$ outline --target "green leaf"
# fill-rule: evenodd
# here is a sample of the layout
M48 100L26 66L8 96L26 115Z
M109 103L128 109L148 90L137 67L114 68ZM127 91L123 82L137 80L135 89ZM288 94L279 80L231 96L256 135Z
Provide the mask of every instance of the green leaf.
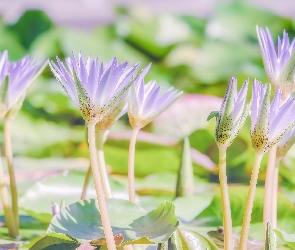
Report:
M282 33L283 29L289 29L286 27L290 26L290 21L283 17L278 16L272 11L268 11L264 8L257 8L253 5L243 1L237 1L226 4L221 3L216 6L215 10L215 14L209 21L207 28L207 34L211 37L218 39L227 41L231 41L231 43L238 42L242 44L248 42L257 41L255 30L255 26L258 25L262 27L268 26L272 32L274 36L272 37L277 37L277 35ZM216 34L214 28L216 24L220 25L219 27L225 31ZM229 30L225 30L225 28L229 28Z
M108 61L115 57L120 58L120 61L129 61L135 63L139 61L144 65L146 65L149 63L149 59L142 53L131 45L123 41L119 38L115 36L114 31L113 25L105 25L96 29L91 32L83 32L83 35L77 36L76 30L67 28L63 28L59 27L57 31L60 33L55 36L60 38L54 43L62 48L59 49L62 51L61 55L68 55L72 53L72 51L81 51L84 56L92 55L94 56L99 55L100 60L104 61ZM47 34L40 43L42 47L46 46L46 38L52 40L51 35L53 34ZM100 46L97 46L98 39L100 42Z
M0 41L0 51L8 50L9 52L9 59L12 60L19 60L27 54L27 52L20 43L21 42L17 39L16 38L14 33L8 30L6 25L4 24L2 18L0 21L0 31L2 38Z
M69 235L52 232L45 236L31 247L30 250L38 250L42 249L47 250L66 250L75 249L82 243L80 243L75 239L69 236Z
M232 222L233 226L241 226L243 221L244 209L240 209L245 207L248 193L248 187L229 187L230 204L231 206ZM218 226L222 225L222 209L221 202L220 189L217 189L213 199L210 205L203 211L197 216L196 221L200 221L203 225L210 226ZM280 193L278 193L278 227L284 228L286 230L291 231L295 231L295 208L292 202L286 197ZM251 224L259 224L260 230L252 231L252 226L250 229L250 237L257 238L263 238L263 228L262 224L263 220L264 194L264 189L259 187L256 190L251 219Z
M192 196L194 193L194 176L192 160L190 145L189 138L185 137L183 141L181 160L181 163L179 168L177 181L176 188L176 197L188 196Z
M152 244L166 241L176 229L178 225L178 220L176 219L174 206L171 202L165 201L160 204L157 208L148 213L140 207L126 200L112 199L107 199L107 205L114 235L121 233L126 241L122 244ZM105 237L104 235L98 208L94 200L84 200L72 204L64 209L52 219L50 226L49 224L48 232L66 233L77 239L86 240L100 239Z
M208 239L202 235L192 231L188 230L178 230L174 232L172 236L167 242L159 244L158 249L159 250L205 250L203 249L210 250L218 250L218 247L212 242Z
M48 30L52 27L52 22L44 12L39 10L28 10L21 16L17 23L13 24L10 28L10 31L14 33L20 41L24 47L28 49L32 43L39 35Z
M273 230L279 238L285 242L291 249L295 249L295 234L290 234L285 232L285 231L278 228Z
M130 18L126 19L126 18L120 20L117 30L122 31L120 35L129 43L134 45L146 54L153 57L157 58L161 58L165 56L171 48L171 44L161 44L156 42L163 33L163 32L159 33L159 28L163 26L159 24L159 19L151 18L146 19L138 16L131 19ZM127 28L129 32L124 32Z
M186 222L189 222L196 218L199 214L211 204L213 197L213 195L207 194L197 194L197 195L189 197L180 197L176 198L173 202L175 204L176 212L176 216L180 219Z
M209 115L207 119L208 122L210 120L214 117L218 118L219 115L219 111L212 111Z
M154 173L175 172L177 171L179 164L179 150L174 147L146 148L136 148L135 165L135 176L143 176ZM122 148L122 146L116 146L108 145L108 141L105 145L105 155L106 161L112 168L115 173L123 174L127 174L127 170L126 166L128 165L128 148Z
M85 174L71 172L67 174L60 174L49 177L37 182L26 190L25 194L20 198L19 203L20 209L24 210L28 214L33 217L39 220L49 224L52 218L52 209L51 211L52 202L59 204L64 201L66 205L73 203L79 200L82 192L82 188L85 178ZM95 197L95 192L92 177L87 191L88 197ZM110 183L113 191L121 191L125 189L123 186L115 182L110 179Z
M22 215L22 211L20 211L20 225L19 234L21 237L20 239L16 240L10 237L9 238L7 227L3 226L0 227L0 245L3 244L14 244L21 245L21 246L29 241L32 242L36 242L36 238L38 240L45 235L46 231L48 227L48 223L43 223L31 217L26 215ZM4 221L4 216L0 216L0 221ZM19 249L24 249L21 247L19 247ZM1 250L1 245L0 248Z
M265 245L265 250L276 250L276 241L274 233L270 223L269 221L267 224L266 238Z

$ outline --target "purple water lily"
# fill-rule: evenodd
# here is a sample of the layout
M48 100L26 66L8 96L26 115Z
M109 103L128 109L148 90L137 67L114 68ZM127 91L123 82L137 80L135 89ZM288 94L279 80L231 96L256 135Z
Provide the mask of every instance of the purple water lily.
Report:
M290 44L289 40L288 33L284 30L282 38L278 37L278 45L276 50L271 33L267 27L265 31L261 28L257 27L257 32L258 38L263 60L264 65L266 73L275 91L279 88L282 88L284 98L290 93L294 91L295 75L295 38Z
M231 145L231 144L238 134L243 126L249 113L250 108L252 103L246 105L246 100L248 85L249 80L247 79L244 83L240 91L238 93L237 86L237 80L235 77L231 77L228 86L226 93L221 106L220 110L217 115L217 119L215 129L215 135L216 141L218 145L223 145L227 147ZM211 118L212 112L209 118Z
M151 65L148 65L139 76L131 87L129 92L128 113L130 124L134 127L138 127L139 129L145 126L153 120L169 107L182 93L182 91L177 91L172 87L167 91L161 95L161 87L157 85L156 81L151 81L145 84L144 77L150 68Z
M86 63L81 53L79 53L79 57L77 59L73 53L72 58L66 58L66 66L57 58L58 67L53 61L49 62L52 71L57 79L61 84L65 91L71 98L80 110L84 119L88 122L92 122L97 123L120 106L126 94L128 89L132 83L132 78L139 64L139 63L132 67L129 62L124 62L119 65L116 58L112 59L109 63L99 63L98 58L93 59L89 56Z
M32 59L27 55L20 60L15 62L9 61L8 56L8 52L4 51L0 56L0 117L4 117L18 102L21 102L17 105L19 109L24 98L26 91L32 82L38 74L36 74L37 70L40 68L41 62L36 63L34 58Z
M255 79L253 83L253 93L252 91L253 99L251 119L251 131L252 145L255 150L260 151L266 152L279 141L292 129L295 124L295 98L289 96L281 105L282 95L282 89L277 90L272 102L270 104L270 85L268 84L263 85L263 84Z

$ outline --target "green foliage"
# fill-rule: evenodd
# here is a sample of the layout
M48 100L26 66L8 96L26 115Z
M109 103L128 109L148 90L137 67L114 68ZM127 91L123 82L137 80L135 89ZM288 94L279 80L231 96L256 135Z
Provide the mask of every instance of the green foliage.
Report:
M174 232L172 236L167 242L159 244L158 249L159 250L201 250L205 249L210 250L218 250L218 247L204 236L195 232L187 230L178 230Z
M21 16L17 23L9 27L12 33L16 34L15 35L19 40L22 45L27 49L29 49L33 41L40 35L51 28L52 24L51 20L48 17L43 11L37 10L28 10Z
M112 200L109 203L116 232L124 232L124 243L145 243L164 242L162 250L173 245L173 249L196 249L194 244L197 240L204 248L217 249L203 234L222 224L222 217L220 191L215 189L218 178L215 164L218 155L213 133L215 121L205 121L211 111L220 109L220 99L214 96L223 96L229 76L237 76L240 86L247 77L267 81L264 71L254 26L270 27L273 37L281 35L284 28L292 38L295 28L294 21L253 7L242 1L232 3L218 4L210 17L204 18L188 15L167 14L163 15L138 15L136 9L126 9L124 14L116 15L116 22L87 30L57 26L44 12L35 10L26 11L15 24L9 25L0 20L0 52L8 48L10 60L18 60L28 53L42 60L53 59L57 55L62 59L80 51L85 55L99 56L99 60L109 60L115 56L121 61L128 60L134 63L140 61L143 69L151 60L153 64L146 80L156 79L164 89L173 86L191 94L187 95L147 128L148 134L137 142L135 165L137 199L143 208L124 201ZM45 230L51 221L50 229L74 234L75 238L92 240L103 237L97 208L93 201L79 201L84 175L80 173L59 174L39 181L40 177L74 169L83 172L87 167L80 163L80 157L88 158L88 149L85 140L84 122L77 109L53 77L48 67L29 90L21 112L13 124L13 142L20 193L21 224L20 235L23 240L29 240L31 249L74 249L82 243L66 235L52 232L45 236ZM253 161L248 123L227 152L228 175L233 222L236 232L240 230L247 192L247 187L237 187L233 183L248 184ZM111 185L115 195L125 198L121 193L126 192L126 183L129 137L119 138L111 137L113 132L130 130L126 115L115 125L105 146L106 159L111 175ZM193 158L194 177L194 194L190 197L179 197L171 203L163 200L172 201L175 196L176 177L181 153L179 142L186 136L190 139L190 146L209 158ZM295 209L291 201L279 193L278 208L278 226L289 232L295 232ZM263 202L263 190L258 188L252 214L251 237L263 238L262 220ZM281 183L293 191L295 183L295 152L291 150L281 169ZM8 237L5 225L0 227L0 244L24 244ZM273 230L290 247L295 250L293 235L278 229ZM52 220L51 201L70 205ZM61 157L77 158L76 163L63 163ZM95 197L93 183L88 191L88 198ZM260 181L264 179L265 162L263 162ZM78 227L73 218L86 223ZM149 225L150 235L143 229L143 225ZM41 159L32 162L22 156ZM62 216L74 216L67 222ZM61 226L65 224L69 231L62 231ZM294 195L289 191L289 197L295 201ZM162 136L171 139L163 143ZM175 214L181 223L177 231L178 224ZM57 157L55 161L48 157ZM133 226L126 230L126 225ZM90 216L87 212L95 214Z
M50 223L52 216L52 209L51 211L52 202L55 202L60 205L63 201L66 205L73 203L79 199L82 192L82 189L85 176L84 174L72 172L68 174L67 173L56 175L49 177L35 183L30 187L26 191L24 195L20 198L19 205L21 209L31 216L41 221L46 223ZM111 186L113 191L116 192L123 191L125 188L117 182L111 180ZM88 194L91 194L91 197L95 197L95 192L93 183L91 180L88 190Z
M230 187L229 191L233 226L241 226L243 220L244 208L246 204L246 200L248 191L248 188L244 187ZM286 230L291 231L295 231L295 222L293 219L295 215L295 208L292 202L287 198L283 195L279 193L278 196L278 227L284 228ZM209 221L204 225L211 226L218 226L222 225L222 216L221 201L220 190L218 189L215 194L211 203L203 212L196 217L196 221ZM251 221L252 224L257 224L260 230L251 231L252 226L250 230L250 235L255 238L263 238L263 231L262 227L263 215L264 190L261 188L257 188L252 212Z
M45 249L48 250L64 250L64 249L68 250L72 249L76 249L80 244L77 240L65 234L61 234L52 232L48 234L41 239L31 247L28 249L33 250Z
M213 197L211 194L198 194L198 195L187 197L180 197L176 198L173 202L175 205L176 209L175 213L178 218L185 222L191 222L204 210L211 204Z
M124 238L124 244L150 244L164 242L167 240L176 229L178 225L178 221L175 216L174 210L174 206L170 201L163 202L155 209L149 212L134 204L124 200L112 199L107 199L107 205L113 232L115 234L121 233ZM104 238L100 215L94 200L84 200L70 205L64 209L52 219L47 232L66 233L77 239L86 240L91 240Z
M273 230L280 239L292 249L295 249L295 236L294 234L290 234L286 232L285 231L278 228Z

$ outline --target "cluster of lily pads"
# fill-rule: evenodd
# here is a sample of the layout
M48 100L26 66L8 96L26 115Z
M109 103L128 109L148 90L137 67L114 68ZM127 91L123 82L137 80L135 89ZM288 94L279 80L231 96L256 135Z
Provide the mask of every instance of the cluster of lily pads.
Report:
M212 242L208 237L191 225L179 220L175 213L175 205L169 201L164 201L150 212L137 204L134 185L134 174L136 139L139 131L166 110L183 93L171 88L163 93L156 81L144 82L151 65L139 71L140 63L133 65L129 62L119 63L116 57L109 62L100 62L98 58L84 58L81 52L77 57L74 53L63 62L57 57L57 63L51 60L48 63L55 77L80 111L86 123L90 162L80 200L61 209L56 203L52 205L53 217L45 236L26 243L20 240L19 248L36 250L41 249L170 249L218 249L217 242ZM208 118L216 117L215 139L219 149L219 171L223 224L223 228L220 232L222 247L227 250L238 249L278 249L277 234L292 248L295 241L284 239L285 232L271 229L277 227L278 166L280 162L295 141L295 99L292 95L295 78L295 40L289 42L288 34L284 31L283 37L278 39L277 51L269 29L257 28L258 39L266 72L271 84L253 81L251 101L247 103L248 78L239 92L237 88L237 79L231 76L220 110L212 112ZM1 105L0 114L4 121L4 149L9 171L11 202L4 177L4 169L0 164L0 192L4 213L6 226L11 237L17 239L19 235L19 219L17 189L13 164L10 134L10 121L14 119L22 105L28 88L48 64L40 62L36 63L27 56L16 62L8 61L8 52L4 51L0 57L0 91ZM244 211L241 236L236 237L232 229L232 217L226 170L226 151L241 130L249 114L251 118L251 133L252 146L256 154L245 208L239 208ZM128 200L114 198L107 171L104 153L104 144L107 139L109 131L115 122L127 112L132 130L129 147L128 166ZM260 164L263 157L269 151L264 197L264 241L251 241L248 236ZM194 193L190 188L193 181L193 174L188 138L183 141L182 163L179 172L175 196L190 196ZM85 199L89 178L93 175L97 199L93 200ZM270 101L272 84L275 93L272 101ZM189 207L183 207L183 214Z

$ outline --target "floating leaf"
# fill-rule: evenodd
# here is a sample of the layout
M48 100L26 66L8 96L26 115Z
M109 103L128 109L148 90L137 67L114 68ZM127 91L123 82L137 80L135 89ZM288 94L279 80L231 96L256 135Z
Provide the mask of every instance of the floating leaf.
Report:
M159 244L158 250L205 250L203 249L210 250L218 250L218 247L212 242L208 239L202 235L192 231L188 230L178 230L174 232L172 236L167 242Z
M59 233L51 232L45 236L31 247L30 250L38 250L42 249L51 250L59 250L72 249L76 249L81 243L76 240L68 235Z
M285 242L285 244L287 244L291 249L295 249L295 234L290 234L285 232L285 231L278 228L273 230L279 238Z
M149 212L147 212L140 207L126 200L112 199L107 199L107 205L114 235L121 234L124 238L124 244L151 244L167 241L178 225L178 222L175 216L174 206L171 202L165 201L160 204L157 208ZM99 213L98 208L94 200L84 200L72 204L64 209L52 219L52 220L47 232L53 232L66 233L75 238L83 240L87 240L100 239L104 238L104 234Z
M196 194L195 196L187 197L180 197L176 198L173 202L175 204L176 212L176 216L180 219L186 222L189 222L196 218L199 214L211 204L213 197L213 195L209 194Z
M214 241L217 246L223 249L224 247L224 232L223 227L217 227L219 228L215 231L212 231L208 232L208 234ZM247 249L250 250L260 250L264 248L264 241L262 240L257 240L252 238L248 238L247 243ZM238 250L239 248L240 239L240 235L235 233L234 232L232 236L233 240L233 246L234 250Z
M60 174L49 177L37 182L32 186L28 188L24 195L20 199L19 204L20 208L33 217L43 222L50 223L52 216L51 206L53 201L60 205L63 200L66 204L70 204L79 200L82 192L82 188L85 177L85 174L71 172L66 174ZM89 197L95 197L95 191L94 186L91 180L87 193ZM111 185L114 191L122 190L125 188L117 183L111 180Z

